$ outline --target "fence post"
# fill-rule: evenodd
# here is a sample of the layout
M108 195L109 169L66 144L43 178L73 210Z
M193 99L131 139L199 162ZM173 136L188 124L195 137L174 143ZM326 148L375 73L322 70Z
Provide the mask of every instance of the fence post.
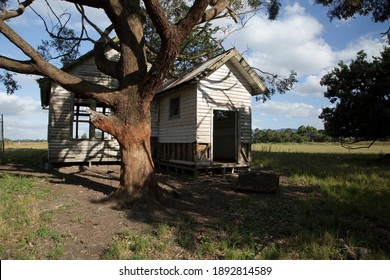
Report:
M0 121L1 125L0 130L1 128L0 141L0 163L3 163L4 154L5 150L5 146L4 131L4 117L2 113Z

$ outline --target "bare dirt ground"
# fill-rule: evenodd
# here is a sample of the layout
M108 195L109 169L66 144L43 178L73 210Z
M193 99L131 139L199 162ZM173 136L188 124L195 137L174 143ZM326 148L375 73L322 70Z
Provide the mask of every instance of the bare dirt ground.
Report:
M161 173L157 174L161 187L169 190L172 195L167 197L165 205L155 205L147 208L140 205L131 209L116 209L112 203L102 203L101 200L117 188L119 176L119 165L105 165L88 167L84 166L69 166L47 171L39 171L26 167L14 165L1 166L0 170L24 176L41 176L46 179L41 181L49 185L52 190L51 199L43 201L39 204L40 211L51 211L55 214L48 224L51 230L62 233L63 237L64 252L60 258L65 259L101 259L110 244L120 231L127 228L140 234L152 230L159 223L174 225L181 221L190 221L193 234L200 237L205 234L216 230L215 226L219 220L227 220L232 223L240 224L240 214L235 211L237 198L253 195L258 195L260 199L270 200L275 196L282 196L286 201L299 199L306 196L305 189L288 186L286 177L281 177L280 184L281 188L277 195L244 193L236 191L237 182L236 177L230 176L223 178L221 174L205 174L196 178L181 178ZM158 256L170 259L188 259L195 258L192 252L178 248L172 248L167 256ZM48 244L33 244L39 247L49 246Z

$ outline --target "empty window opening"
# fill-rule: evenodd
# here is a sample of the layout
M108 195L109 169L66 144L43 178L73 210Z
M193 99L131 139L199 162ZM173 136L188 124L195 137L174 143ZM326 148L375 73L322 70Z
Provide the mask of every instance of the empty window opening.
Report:
M87 100L76 98L74 102L73 119L73 129L72 138L76 140L88 140L86 139L95 140L111 140L111 135L97 128L91 123L90 119L89 108L95 111L108 116L111 112L109 108L105 107L100 104L96 104L96 102L91 100Z
M175 97L170 99L169 110L169 117L172 118L180 117L180 99L179 97Z

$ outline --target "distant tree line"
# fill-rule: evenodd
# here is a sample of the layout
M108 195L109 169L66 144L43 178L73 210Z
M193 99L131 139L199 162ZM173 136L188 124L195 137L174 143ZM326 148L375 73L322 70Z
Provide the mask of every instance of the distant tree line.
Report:
M338 141L338 139L334 139L330 136L326 135L324 130L318 130L312 126L305 126L301 125L298 129L291 129L291 128L275 130L269 129L255 129L252 133L252 137L253 143L276 143L293 142L297 143L312 142L327 142Z

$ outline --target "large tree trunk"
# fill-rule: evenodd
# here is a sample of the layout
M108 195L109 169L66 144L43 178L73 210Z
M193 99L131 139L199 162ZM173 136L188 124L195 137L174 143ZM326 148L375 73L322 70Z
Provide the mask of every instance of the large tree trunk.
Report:
M152 159L150 143L151 131L150 106L150 101L144 101L136 86L123 91L116 96L118 104L113 114L109 116L94 112L91 113L91 121L96 127L113 135L117 140L121 149L121 171L119 188L110 197L118 201L123 206L130 206L136 201L154 200L161 201L162 197L162 193L156 179L153 159Z
M112 196L126 205L130 205L135 201L149 199L161 200L161 191L156 180L154 165L151 154L150 141L151 130L149 121L145 122L142 122L123 131L123 134L118 137L121 148L121 165L120 184L118 189Z

